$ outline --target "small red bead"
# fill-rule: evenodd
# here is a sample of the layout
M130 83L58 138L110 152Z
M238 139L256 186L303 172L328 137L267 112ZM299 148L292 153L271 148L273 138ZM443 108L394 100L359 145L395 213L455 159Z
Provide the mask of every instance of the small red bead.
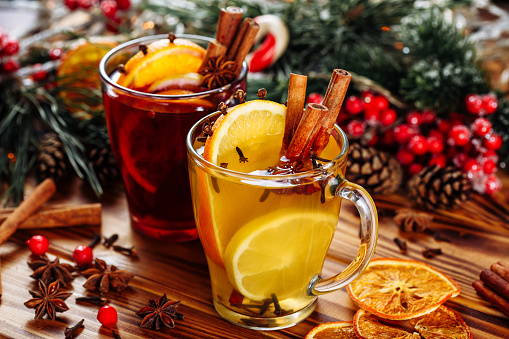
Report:
M423 166L421 164L417 163L412 163L409 168L409 173L412 175L414 175L420 172L423 168Z
M118 314L115 308L111 306L106 305L104 306L103 306L98 310L97 319L103 326L108 327L114 327L118 321Z
M392 124L396 121L397 117L397 114L395 110L391 108L387 108L387 109L381 111L380 121L383 126L388 126Z
M57 60L61 58L63 54L63 53L62 49L58 48L54 48L49 52L49 56L51 60Z
M485 193L491 195L492 195L499 191L501 187L501 183L499 179L496 175L492 174L486 179L485 184Z
M370 124L373 124L380 120L380 111L373 109L369 108L371 109L367 109L364 113L364 120Z
M34 67L35 71L36 70L32 75L32 79L35 81L42 81L46 79L48 74L48 72L47 71L43 69L41 64L35 64Z
M416 111L412 111L407 114L406 119L407 123L411 125L416 125L416 126L420 125L423 121L423 117L422 114Z
M346 129L348 134L352 136L353 137L359 137L364 133L365 129L365 125L362 121L356 120L351 120L347 125Z
M307 99L307 103L321 104L323 101L323 96L320 94L315 92L308 95ZM120 2L117 0L117 5L118 3L120 7ZM121 9L123 8L118 7Z
M465 146L469 141L471 136L470 133L469 129L464 125L454 125L449 132L448 137L447 143L451 146Z
M434 129L429 131L428 135L429 139L431 137L435 138L439 140L443 143L445 140L445 138L444 133L437 129Z
M92 7L93 1L91 0L77 0L78 2L79 7L80 7L86 10Z
M105 0L101 2L100 6L103 13L107 18L111 18L111 19L115 18L117 11L117 3L113 0Z
M420 135L415 135L410 138L408 144L408 149L417 155L423 155L428 152L429 148L429 146L427 140L424 136Z
M360 113L364 110L364 103L362 99L356 96L351 95L347 98L345 102L345 109L349 114L356 115Z
M494 95L488 94L483 96L482 97L482 107L485 113L488 114L492 114L496 111L498 107L498 103L497 99Z
M467 111L471 113L476 115L480 114L483 107L483 102L481 98L478 94L470 94L465 97L465 107Z
M443 119L439 119L437 122L437 126L439 130L445 133L447 133L450 129L452 126L451 122L449 120Z
M131 1L129 0L116 0L118 7L121 10L125 10L129 9L131 5Z
M491 130L492 129L492 125L490 121L485 118L481 117L475 120L471 126L473 133L477 136L483 137L488 134Z
M41 235L35 235L25 242L28 245L29 249L34 255L38 255L41 256L45 254L49 248L49 242L47 238Z
M64 0L64 3L66 7L72 11L78 8L79 6L78 0Z
M485 160L483 165L483 169L484 173L489 175L490 174L494 173L497 167L497 165L495 161L491 160Z
M442 168L445 168L447 161L447 159L445 155L443 154L434 154L429 161L428 165L431 166L436 165Z
M483 144L485 147L491 150L498 150L502 145L502 137L499 135L495 133L491 133L491 134L486 135L485 140L484 138Z
M372 100L373 107L379 110L384 110L388 108L389 108L389 102L386 97L385 97L382 95L376 95Z
M479 164L475 159L470 158L466 160L463 166L463 171L466 172L478 172L481 170L481 166Z
M428 144L429 148L429 152L434 154L441 153L444 149L444 145L442 140L434 136L429 136L427 139Z
M435 111L431 110L424 110L422 113L422 122L425 124L429 124L433 123L436 119L436 115Z
M93 259L93 252L91 248L85 245L78 245L75 249L73 253L73 257L76 262L78 266L86 266L92 263Z
M5 63L2 64L2 70L7 73L11 73L16 71L19 70L20 66L18 62L16 60L12 59L8 59Z
M417 134L415 130L416 129L414 129L408 125L404 124L400 124L394 128L394 136L397 142L402 145L406 143L410 138L412 136L416 134Z
M406 149L402 148L397 152L396 157L397 161L402 165L404 165L404 166L412 164L415 158L415 154L410 151Z
M19 44L17 40L13 38L9 38L9 37L6 39L4 39L2 54L9 56L12 56L18 53L19 49Z

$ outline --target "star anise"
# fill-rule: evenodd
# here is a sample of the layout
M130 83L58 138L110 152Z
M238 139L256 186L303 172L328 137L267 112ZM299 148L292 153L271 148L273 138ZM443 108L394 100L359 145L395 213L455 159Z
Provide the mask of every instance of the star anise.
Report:
M136 315L143 319L139 327L156 330L160 330L161 326L162 325L168 328L173 328L175 324L173 319L183 319L183 314L176 312L176 308L180 305L180 301L168 301L165 293L159 298L157 302L153 299L149 299L149 304L138 311Z
M60 263L60 258L57 256L55 260L51 261L49 259L46 255L44 255L35 260L27 263L32 270L35 270L31 276L33 278L41 280L47 285L57 280L63 285L70 281L75 278L70 274L76 270L72 265L64 263Z
M206 86L210 89L213 89L221 87L235 80L236 76L235 72L236 68L236 61L225 61L223 55L222 57L209 59L207 64L200 73L203 76L201 84Z
M58 279L47 286L42 280L39 280L39 292L35 291L29 291L33 298L25 302L24 305L28 308L35 308L35 319L41 319L46 313L50 319L55 320L55 312L64 312L69 309L64 301L73 293L58 292L59 287L60 287Z
M93 291L98 291L102 293L108 292L110 288L118 292L124 290L128 285L129 281L133 278L134 274L126 270L119 269L113 265L107 265L102 259L95 259L94 267L81 272L87 279L84 285L85 289Z
M413 210L407 209L400 209L394 217L395 222L402 231L407 232L424 232L429 224L433 219L432 215L422 212L417 212Z

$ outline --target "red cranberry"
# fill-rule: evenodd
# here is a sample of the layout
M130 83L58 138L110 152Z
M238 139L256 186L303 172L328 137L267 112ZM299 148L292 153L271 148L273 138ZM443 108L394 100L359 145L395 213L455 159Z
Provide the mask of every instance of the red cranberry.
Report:
M436 165L442 168L445 168L447 161L447 159L445 155L443 154L434 154L429 161L428 165L431 166Z
M501 183L499 179L496 175L492 174L486 179L485 184L485 193L491 195L495 194L501 187Z
M72 11L78 8L79 6L78 0L64 0L64 3L66 7Z
M427 140L424 136L420 135L416 135L411 137L408 143L408 149L417 155L423 155L428 152L429 148L429 146Z
M47 238L41 235L35 235L25 242L28 245L29 249L34 255L38 255L41 256L45 254L49 248L49 242Z
M371 109L367 109L364 113L364 120L365 120L369 123L373 124L380 120L380 111L370 108Z
M468 156L466 153L460 152L461 153L457 153L452 157L452 161L458 168L462 168L469 157Z
M400 124L394 128L394 136L397 142L402 145L407 143L406 142L410 139L410 137L416 134L415 130L408 125L404 124Z
M427 140L429 148L429 152L434 154L441 153L444 149L444 145L442 140L434 136L431 136L427 138Z
M373 134L372 138L367 142L367 145L370 146L375 146L378 142L378 138L379 140L378 134Z
M73 257L76 262L78 266L86 266L92 263L93 259L93 252L91 248L85 245L78 245L75 249L73 253Z
M101 2L100 6L103 13L107 18L111 18L112 19L116 17L117 9L117 3L113 0L105 0Z
M3 49L2 50L2 54L9 56L12 56L18 53L19 49L19 44L17 40L13 38L6 38L8 39L4 39Z
M437 123L437 126L440 131L446 133L449 131L452 126L451 122L449 120L443 119L439 119Z
M356 115L360 113L364 110L364 104L362 99L356 96L351 95L347 98L345 102L345 109L349 114Z
M341 110L339 114L338 115L337 122L340 123L347 121L349 119L349 115L342 110Z
M489 94L482 96L482 107L486 114L492 114L497 110L498 106L497 98L493 95Z
M61 58L63 54L63 53L62 49L58 48L53 48L49 53L49 58L52 60L57 60Z
M92 7L92 0L77 0L78 2L79 7L80 7L86 10Z
M484 173L489 175L490 174L494 173L497 167L497 165L495 161L491 160L485 160L483 165L483 169Z
M307 99L307 103L311 103L320 104L323 102L323 96L320 94L315 92L308 95ZM120 7L120 2L117 0L117 4L119 5L119 9L124 9Z
M463 171L466 172L478 172L481 170L481 166L479 164L475 159L470 158L466 160L463 166Z
M32 79L35 81L42 81L46 79L48 74L48 72L47 71L43 69L41 64L35 64L34 67L35 72L32 75Z
M477 94L470 94L465 97L465 106L467 111L473 114L477 115L481 113L481 109L483 108L483 101L479 95Z
M382 142L386 145L391 146L396 144L396 140L394 136L394 132L392 130L388 130L386 131L385 131L382 137Z
M411 111L413 112L408 113L406 117L406 120L408 124L417 126L421 124L423 120L423 118L422 114L416 111Z
M484 140L483 145L487 148L491 150L498 150L502 145L502 137L499 135L495 133L487 134Z
M438 129L434 129L429 131L428 136L430 138L432 137L437 139L441 141L443 143L445 141L445 137L443 133L439 130Z
M108 327L114 327L118 321L118 314L115 308L111 306L105 305L100 308L97 315L97 319L103 326Z
M436 118L436 113L432 110L424 110L422 113L422 122L425 124L430 124L434 122Z
M389 101L382 95L378 95L374 97L373 97L372 101L373 107L379 110L384 110L388 108L389 106Z
M454 125L449 132L447 141L449 145L454 146L464 146L469 142L470 138L470 132L466 125Z
M492 127L492 125L490 121L485 118L481 117L476 119L473 123L471 127L473 132L476 136L478 136L482 137L486 135L491 131Z
M388 126L392 124L396 121L397 117L397 114L395 110L391 108L386 108L388 109L383 110L381 114L380 121L383 126Z
M121 10L125 10L129 9L131 5L131 1L129 0L116 0L118 7Z
M417 163L412 163L409 168L409 173L412 175L414 175L420 172L423 168L423 166L421 164Z
M396 157L397 161L402 165L404 165L404 166L412 164L415 158L415 154L410 151L404 148L402 148L397 152Z
M12 59L8 59L2 66L2 70L7 73L11 73L16 71L19 70L20 66L18 62L16 60Z
M484 161L488 160L492 160L495 162L497 162L499 158L497 154L494 150L487 149L486 151L481 154L482 158Z
M353 120L349 122L346 128L347 129L347 133L351 135L353 137L359 137L364 133L365 129L365 124L361 121L357 120Z

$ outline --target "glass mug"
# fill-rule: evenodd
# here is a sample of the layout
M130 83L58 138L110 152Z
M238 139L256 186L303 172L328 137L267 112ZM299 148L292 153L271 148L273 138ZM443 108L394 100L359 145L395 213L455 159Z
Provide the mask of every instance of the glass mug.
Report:
M217 105L221 102L229 103L238 89L245 90L247 67L245 63L238 79L220 88L191 94L179 95L161 95L137 91L118 85L116 81L119 75L117 68L120 64L125 64L130 57L139 52L139 46L166 38L168 35L156 35L129 41L113 49L105 55L100 64L100 71L104 104L109 136L113 152L119 166L126 192L132 227L138 231L153 238L174 241L186 241L196 239L198 235L195 225L190 193L185 141L188 130L201 118L217 109ZM211 39L206 37L182 34L177 36L194 42L206 48Z
M188 161L195 218L200 237L207 259L210 275L214 306L221 316L232 323L251 329L268 330L290 327L303 320L314 310L318 295L338 290L354 280L367 266L375 250L378 226L376 207L368 193L361 187L345 180L348 142L344 133L337 125L333 129L329 144L321 154L322 158L333 159L317 169L290 175L259 175L235 172L210 163L201 156L203 143L197 140L205 124L215 120L220 114L216 112L198 122L190 131L187 138ZM354 260L341 273L325 279L320 276L327 252L336 230L342 198L346 198L355 204L361 217L361 241L359 250Z

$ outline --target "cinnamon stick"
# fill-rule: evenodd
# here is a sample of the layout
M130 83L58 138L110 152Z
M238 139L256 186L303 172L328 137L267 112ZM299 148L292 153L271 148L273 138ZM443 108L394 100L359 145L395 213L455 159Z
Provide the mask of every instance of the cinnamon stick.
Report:
M0 226L0 245L4 243L17 229L20 225L23 222L53 195L56 190L56 185L52 179L48 178L41 182L27 198L26 200L22 201L12 214L10 214Z
M504 279L509 282L509 264L503 261L498 261L498 262L491 265L491 270L495 272L497 274Z
M217 58L223 57L225 56L227 51L227 47L216 40L212 40L209 44L207 48L206 54L199 69L198 68L198 73L202 72L208 67L210 60L219 59Z
M484 284L481 280L477 280L472 283L472 285L479 295L483 297L507 316L509 317L509 301L503 298L494 291L489 287Z
M482 281L494 290L500 295L508 300L509 300L509 282L507 281L496 273L488 269L485 269L481 271L480 277Z
M339 114L343 102L351 79L351 74L345 70L339 69L335 69L332 74L331 79L322 104L329 109L326 119L324 119L321 129L313 144L313 149L315 153L319 155L328 144L330 134Z
M287 149L294 135L302 116L306 98L307 76L290 73L288 93L287 106L287 110L285 122L285 130L283 140L283 149Z
M1 257L0 260L0 299L2 295L2 290L1 275Z
M228 7L221 9L218 20L218 23L216 33L216 40L227 48L230 46L234 38L235 37L243 15L243 11L241 8L233 6L228 6Z
M101 225L101 203L95 203L93 204L71 205L57 205L40 208L36 213L26 219L18 228L19 229L54 228L57 227L63 227L79 225ZM13 209L0 210L0 223L4 221L13 211Z
M285 154L286 158L292 161L300 160L309 152L309 147L313 142L320 130L320 122L328 112L328 108L323 105L310 103L305 110L294 135Z
M247 55L251 49L254 44L256 36L259 30L259 25L251 18L245 18L233 42L228 50L226 58L228 60L236 62L236 69L235 73L238 77L242 68L242 65Z

